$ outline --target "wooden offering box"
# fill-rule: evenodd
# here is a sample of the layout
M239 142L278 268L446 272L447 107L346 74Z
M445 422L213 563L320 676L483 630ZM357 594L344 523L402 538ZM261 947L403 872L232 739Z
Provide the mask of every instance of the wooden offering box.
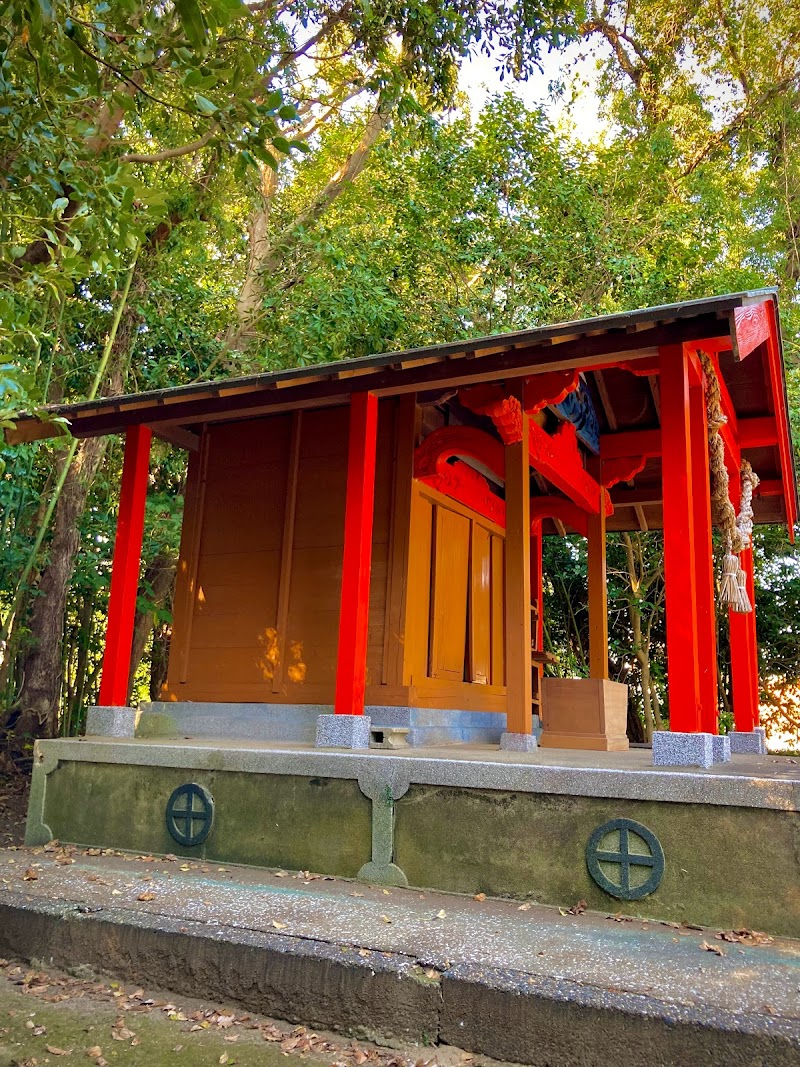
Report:
M627 711L627 686L607 679L578 679L544 678L542 682L542 721L543 731L538 743L543 747L619 751L627 750L629 745L626 733Z

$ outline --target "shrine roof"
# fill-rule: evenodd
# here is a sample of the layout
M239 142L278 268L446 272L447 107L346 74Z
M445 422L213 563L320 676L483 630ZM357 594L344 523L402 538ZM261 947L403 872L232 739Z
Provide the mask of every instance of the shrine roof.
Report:
M560 323L523 330L338 361L92 400L48 406L5 431L8 443L31 441L64 432L51 418L67 419L73 436L86 437L121 432L131 425L146 424L160 437L187 448L197 448L198 432L204 424L256 417L287 410L347 404L351 392L369 390L384 398L415 392L424 403L462 386L573 368L581 371L597 407L601 434L616 446L624 433L659 431L658 379L653 364L661 347L693 343L715 355L730 415L748 426L742 449L768 486L758 502L757 522L791 522L798 513L776 289L766 288ZM622 528L660 524L660 457L653 456L634 484L618 488L615 506Z

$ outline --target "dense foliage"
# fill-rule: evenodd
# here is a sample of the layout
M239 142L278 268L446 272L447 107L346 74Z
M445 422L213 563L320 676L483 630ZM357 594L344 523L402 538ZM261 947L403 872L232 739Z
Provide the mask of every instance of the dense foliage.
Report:
M314 362L769 284L780 285L794 421L800 420L797 373L800 263L800 12L785 0L757 9L734 0L589 4L559 0L264 2L177 0L166 4L0 0L0 317L2 418L48 401L183 383L247 370ZM120 458L119 444L63 440L2 449L0 569L3 654L0 719L14 736L75 730L97 690ZM659 534L641 533L609 542L613 671L634 693L632 728L647 731L667 718ZM154 457L132 684L137 696L156 690L163 671L184 472L181 454L159 444ZM604 125L589 144L554 122L548 102L526 106L513 86L471 116L457 90L457 69L469 51L487 51L509 81L528 76L551 48L563 61L554 88L565 116L579 87L571 68L577 53L596 58ZM764 674L777 694L800 678L800 644L789 623L800 594L800 570L783 534L759 534L759 621ZM566 673L586 670L585 560L581 543L552 539L546 548L548 640Z

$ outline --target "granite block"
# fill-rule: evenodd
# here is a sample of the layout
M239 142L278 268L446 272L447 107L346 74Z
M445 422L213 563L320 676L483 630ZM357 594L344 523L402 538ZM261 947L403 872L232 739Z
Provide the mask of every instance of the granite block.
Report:
M500 739L500 748L505 751L528 752L538 749L538 743L536 737L532 734L528 734L509 732L503 732Z
M317 718L315 748L326 748L369 749L371 720L368 715L349 715L323 714Z
M731 749L730 738L726 733L721 735L712 735L712 750L714 763L720 763L729 762L731 758Z
M707 768L712 766L714 759L712 735L708 733L688 733L668 731L656 731L653 735L653 766L696 766Z
M766 754L765 728L757 727L752 731L732 731L729 735L731 752L735 754L755 754L762 755Z
M126 706L110 706L100 707L96 706L88 708L85 732L87 736L101 736L125 738L133 738L135 735L138 713L137 709Z

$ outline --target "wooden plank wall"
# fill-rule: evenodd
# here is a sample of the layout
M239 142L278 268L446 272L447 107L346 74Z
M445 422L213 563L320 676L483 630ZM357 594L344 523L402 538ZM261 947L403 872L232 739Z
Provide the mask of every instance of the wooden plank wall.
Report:
M332 703L334 690L343 543L348 425L348 408L342 407L206 427L200 452L192 457L187 488L169 674L163 697L170 700ZM367 681L382 681L396 402L386 401L380 404Z

